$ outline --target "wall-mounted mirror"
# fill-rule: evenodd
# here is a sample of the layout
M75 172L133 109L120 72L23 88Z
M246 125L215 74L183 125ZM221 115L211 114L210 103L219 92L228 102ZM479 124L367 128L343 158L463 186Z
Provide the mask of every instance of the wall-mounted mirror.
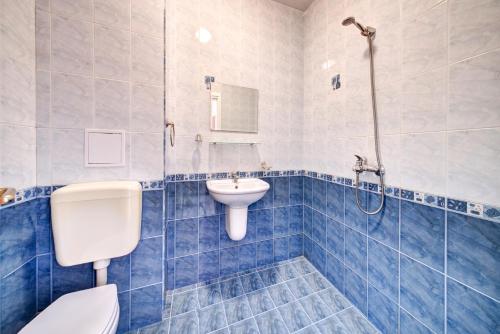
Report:
M258 101L259 95L258 90L249 88L219 83L211 83L210 88L210 128L214 131L228 131L235 132L258 133Z

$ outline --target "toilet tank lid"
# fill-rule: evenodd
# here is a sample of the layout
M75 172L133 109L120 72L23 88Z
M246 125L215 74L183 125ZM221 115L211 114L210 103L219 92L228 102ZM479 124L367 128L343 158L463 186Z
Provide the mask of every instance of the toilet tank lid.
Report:
M136 196L142 192L142 188L139 182L135 181L109 181L105 182L97 182L73 184L65 186L54 191L51 196L51 203L57 203L81 201L92 200L128 198Z

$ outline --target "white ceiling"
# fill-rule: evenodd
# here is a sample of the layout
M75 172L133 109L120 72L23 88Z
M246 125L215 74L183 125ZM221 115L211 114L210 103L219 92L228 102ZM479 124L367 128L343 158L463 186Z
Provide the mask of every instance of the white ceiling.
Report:
M274 0L285 5L298 9L302 11L305 11L314 0Z

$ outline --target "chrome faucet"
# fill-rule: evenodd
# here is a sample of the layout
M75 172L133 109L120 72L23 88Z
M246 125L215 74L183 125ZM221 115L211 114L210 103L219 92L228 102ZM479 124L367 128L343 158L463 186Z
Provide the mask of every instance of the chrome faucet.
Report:
M359 174L365 172L370 172L374 173L378 176L383 175L385 172L383 165L379 168L372 166L367 163L367 159L358 155L355 155L356 159L355 165L353 167L353 171L357 174Z
M236 172L232 172L231 171L230 176L233 180L233 183L236 183L234 184L238 183L239 177L239 172L235 171Z

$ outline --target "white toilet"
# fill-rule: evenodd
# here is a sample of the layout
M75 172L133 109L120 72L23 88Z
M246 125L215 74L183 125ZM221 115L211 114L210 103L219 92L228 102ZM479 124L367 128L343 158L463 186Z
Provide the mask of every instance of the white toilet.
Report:
M119 308L116 284L107 284L107 268L112 258L124 256L134 250L140 240L142 202L142 190L139 183L128 181L117 181L115 182L101 182L69 185L54 191L51 197L51 210L56 259L61 266L69 266L93 262L96 273L96 288L89 289L66 294L55 301L22 329L21 334L59 333L84 334L116 334L119 317Z

